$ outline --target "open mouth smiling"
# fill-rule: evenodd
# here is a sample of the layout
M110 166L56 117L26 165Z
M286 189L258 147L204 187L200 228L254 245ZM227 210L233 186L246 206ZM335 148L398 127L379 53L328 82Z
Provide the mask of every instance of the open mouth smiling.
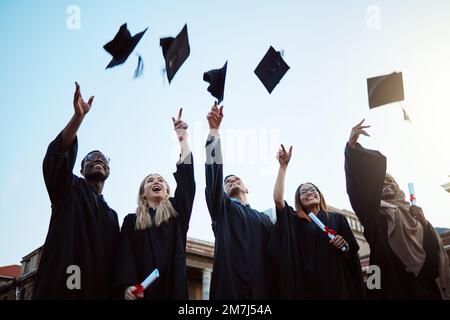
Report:
M157 185L156 185L152 187L152 191L154 192L158 192L161 191L161 186Z
M94 163L92 167L94 168L99 167L100 167L106 170L106 168L105 164L104 164L101 162L97 162L95 163Z

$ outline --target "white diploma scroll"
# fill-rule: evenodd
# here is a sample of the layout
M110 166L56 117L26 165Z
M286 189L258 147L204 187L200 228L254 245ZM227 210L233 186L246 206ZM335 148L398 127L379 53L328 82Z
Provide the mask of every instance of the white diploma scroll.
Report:
M334 231L328 228L319 220L315 214L311 213L308 214L308 215L315 224L324 232L328 235L328 237L332 240L335 238ZM349 249L347 244L340 248L343 252L345 252Z
M416 199L415 195L414 184L412 183L408 183L408 187L410 196L410 201L412 205L416 205Z
M159 273L158 269L155 269L140 285L136 285L134 290L132 292L134 295L139 294L145 291L150 285L152 283L159 277Z

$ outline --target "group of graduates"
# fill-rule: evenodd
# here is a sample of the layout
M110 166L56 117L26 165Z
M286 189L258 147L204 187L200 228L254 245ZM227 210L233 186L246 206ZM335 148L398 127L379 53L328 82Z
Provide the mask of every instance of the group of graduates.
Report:
M301 183L296 191L294 209L284 199L284 182L293 147L288 150L282 145L278 153L279 170L273 194L277 218L274 224L267 215L251 207L247 199L248 189L240 178L234 175L224 177L220 133L224 110L216 102L207 116L210 131L206 143L206 183L205 196L215 238L214 260L209 299L218 300L275 299L450 299L450 272L448 259L441 240L423 214L421 208L410 204L392 177L386 173L386 158L379 152L363 148L358 142L359 135L368 135L362 122L353 128L345 148L345 169L348 193L352 207L364 227L364 235L370 246L370 264L379 266L382 285L369 291L364 284L358 253L359 246L345 217L328 210L323 193L311 182ZM186 241L196 188L192 155L187 140L187 125L182 118L182 108L172 121L181 149L174 176L177 184L173 196L165 179L158 173L148 174L139 185L137 212L126 215L120 229L117 213L109 207L102 195L103 187L110 173L109 159L98 150L88 153L81 163L81 178L72 173L77 154L77 131L92 106L93 96L85 103L77 82L74 97L74 115L64 129L49 145L43 164L43 174L52 209L48 233L42 253L33 292L33 299L188 299L186 268ZM79 266L81 286L75 288L68 286L68 266ZM155 269L159 269L159 277L143 292L134 290ZM312 212L335 236L332 240L309 217Z

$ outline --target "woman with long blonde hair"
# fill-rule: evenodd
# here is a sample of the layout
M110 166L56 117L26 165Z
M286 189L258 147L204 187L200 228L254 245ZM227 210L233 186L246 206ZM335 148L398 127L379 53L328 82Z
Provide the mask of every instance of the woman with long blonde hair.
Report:
M284 185L286 170L292 154L292 146L287 152L282 144L277 156L280 166L273 194L277 213L277 220L270 238L269 249L277 267L277 280L279 297L285 299L360 299L365 296L358 253L359 247L346 219L343 215L329 211L324 196L317 186L309 182L300 184L295 193L295 209L289 206L284 199ZM332 240L309 218L308 213L314 214L336 237ZM346 251L341 250L346 247Z
M172 118L174 126L181 148L181 154L174 177L177 183L174 195L172 198L169 185L161 175L153 173L146 176L140 184L138 195L138 206L135 213L126 216L122 226L118 257L116 277L116 284L124 289L124 298L128 300L145 299L188 299L186 272L186 255L185 251L187 234L195 192L195 184L193 166L193 158L187 142L187 124L181 119L182 111L181 108L177 119ZM140 293L135 291L135 285L140 284L154 269L158 269L160 277L144 291Z

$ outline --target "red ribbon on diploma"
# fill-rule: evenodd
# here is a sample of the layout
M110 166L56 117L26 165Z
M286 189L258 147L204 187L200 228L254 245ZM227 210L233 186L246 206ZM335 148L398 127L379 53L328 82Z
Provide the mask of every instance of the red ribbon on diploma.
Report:
M132 294L135 295L140 294L144 292L144 287L140 284L136 285L135 284L135 289L132 290Z
M416 200L415 196L416 195L412 194L410 196L410 201L411 203Z
M328 234L326 235L331 234L335 236L337 235L336 231L332 230L334 229L328 228L326 225L325 227L325 233Z

